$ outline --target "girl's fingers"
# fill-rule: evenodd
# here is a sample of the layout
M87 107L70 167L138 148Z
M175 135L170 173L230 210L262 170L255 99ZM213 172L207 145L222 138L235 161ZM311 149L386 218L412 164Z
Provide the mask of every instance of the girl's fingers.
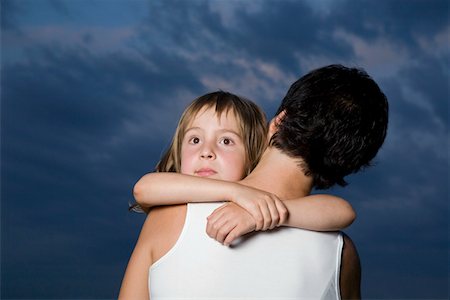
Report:
M208 236L214 239L216 238L219 228L220 230L220 226L224 221L221 219L224 214L222 207L218 208L219 209L214 210L212 214L211 215L207 217L207 221L206 232Z
M279 220L277 225L275 226L282 226L287 220L289 214L287 209L285 205L280 199L276 198L275 203L276 206L279 214Z
M256 225L255 231L259 231L263 229L264 225L264 219L263 215L261 211L258 206L258 210L252 212L248 212L251 214L255 221Z
M234 222L226 222L221 226L217 232L216 238L215 239L220 243L224 244L224 242L226 238L232 230L236 227L236 223Z
M272 222L271 212L270 211L268 203L267 202L263 202L260 206L263 218L263 225L264 223L262 230L266 230L269 229Z
M271 218L271 222L269 228L270 229L271 229L275 228L278 224L280 219L280 215L277 207L275 201L270 201L266 204L268 204L268 206Z
M235 226L227 235L223 243L225 246L229 246L235 239L242 235L242 233L240 233L239 226Z
M213 222L210 222L208 221L206 232L207 232L208 236L216 240L217 240L217 236L219 235L219 232L222 227L226 222L226 220L220 218Z

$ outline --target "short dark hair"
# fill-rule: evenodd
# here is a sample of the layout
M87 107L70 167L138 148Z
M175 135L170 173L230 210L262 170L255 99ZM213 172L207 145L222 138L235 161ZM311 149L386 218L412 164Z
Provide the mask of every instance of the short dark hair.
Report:
M347 184L343 177L349 174L357 172L363 167L369 166L384 141L386 135L388 119L388 104L387 99L374 80L362 69L350 68L339 65L330 65L312 71L293 83L283 100L276 114L285 113L278 125L277 131L271 138L270 144L290 156L301 158L302 162L300 165L305 174L313 177L313 186L318 189L328 188L336 184L343 186Z

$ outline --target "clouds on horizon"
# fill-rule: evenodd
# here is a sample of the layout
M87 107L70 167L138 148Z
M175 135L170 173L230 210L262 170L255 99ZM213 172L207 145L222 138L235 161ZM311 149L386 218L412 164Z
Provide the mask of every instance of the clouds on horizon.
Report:
M72 272L81 292L74 288L70 293L75 296L115 297L114 291L105 289L118 288L123 268L142 218L126 214L127 201L131 201L130 189L137 178L151 169L168 143L182 109L194 98L211 90L224 89L254 99L271 116L290 84L301 75L314 68L331 63L362 66L374 77L390 100L390 126L387 140L377 159L378 166L349 178L349 188L331 190L347 198L358 211L359 219L349 231L359 246L362 258L369 266L367 279L382 280L386 290L376 290L376 282L366 282L366 294L372 297L403 297L445 295L446 269L440 260L448 258L448 75L449 65L448 32L448 3L444 1L408 1L408 10L402 1L281 1L275 5L268 1L243 2L199 1L135 1L129 6L117 1L108 2L94 1L92 5L68 1L41 1L41 11L35 11L33 1L2 1L2 200L2 208L3 270L2 283L5 296L61 296L68 284L56 274ZM105 248L114 249L97 266L100 273L106 268L111 275L94 288L82 277L86 274L71 262L88 265L99 258ZM416 286L408 292L402 284L396 287L394 277L408 282L424 278L435 285L434 293ZM14 280L24 271L24 282L30 284L30 290L15 290ZM38 287L56 283L62 287L49 293ZM428 265L424 274L415 274L417 259L420 266ZM47 258L29 253L30 247L36 247L38 253L50 253ZM385 279L378 278L384 269L392 273ZM35 278L36 274L49 271L48 278ZM23 271L23 264L29 264L29 270ZM114 269L104 266L113 261ZM432 253L432 257L415 257ZM50 271L52 258L56 266ZM81 254L75 260L74 250Z

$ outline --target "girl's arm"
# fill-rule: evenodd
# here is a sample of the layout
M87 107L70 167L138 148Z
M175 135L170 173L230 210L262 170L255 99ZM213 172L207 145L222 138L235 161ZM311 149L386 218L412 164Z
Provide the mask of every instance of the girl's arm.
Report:
M313 195L292 200L285 200L284 202L289 211L289 216L285 222L280 225L318 231L334 231L342 229L350 225L355 218L355 212L348 202L338 197L327 195ZM243 208L233 203L227 203L214 211L208 218L206 232L212 238L225 245L229 245L237 238L245 234L255 230L255 222Z
M139 179L134 188L134 195L138 203L144 207L178 204L190 202L209 202L229 200L243 208L255 219L256 225L253 230L265 230L281 225L319 231L331 231L343 229L351 224L355 218L355 212L349 203L341 198L329 195L314 195L292 200L284 200L282 205L275 195L233 182L204 178L176 173L150 173Z
M159 172L161 173L149 173L142 177L134 186L133 193L136 200L144 209L156 206L182 204L193 202L205 202L232 201L248 211L254 219L256 223L255 230L267 230L283 224L286 220L288 215L288 210L280 199L276 196L270 193L240 184L239 183L174 173Z
M335 231L343 229L352 224L356 217L356 214L351 205L345 200L336 196L321 194L311 195L301 198L283 201L289 212L289 216L283 224L285 226L294 227L318 231Z
M238 186L238 183L199 177L177 173L163 172L149 173L143 176L135 185L133 189L133 194L136 201L143 207L151 208L155 206L166 205L184 204L192 202L213 202L230 200L232 190Z

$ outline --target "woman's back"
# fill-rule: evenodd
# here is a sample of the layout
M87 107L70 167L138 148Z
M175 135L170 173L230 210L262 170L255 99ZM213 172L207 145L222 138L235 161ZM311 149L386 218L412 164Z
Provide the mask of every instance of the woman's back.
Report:
M177 216L169 226L162 225L160 231L161 239L155 238L152 248L154 263L150 269L150 287L152 300L165 299L228 299L232 298L259 299L339 299L339 273L342 244L342 236L337 233L321 233L292 228L286 228L253 234L235 242L231 247L225 247L206 235L206 217L223 203L201 203L197 204L189 204L186 213L186 206L179 206L162 218L172 218ZM186 215L183 227L183 217L177 218L184 214Z

